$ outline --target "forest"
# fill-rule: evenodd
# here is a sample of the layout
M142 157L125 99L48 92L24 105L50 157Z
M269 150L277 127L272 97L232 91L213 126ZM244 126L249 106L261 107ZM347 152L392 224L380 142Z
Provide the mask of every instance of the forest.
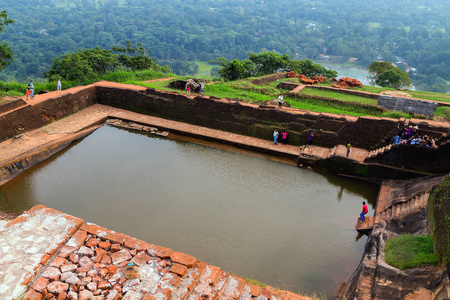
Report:
M210 61L222 57L229 59L246 59L249 53L271 51L288 55L294 59L308 59L317 60L322 56L355 57L360 65L366 67L376 60L383 60L395 63L404 71L409 70L411 79L417 89L441 92L446 92L450 89L446 82L450 79L450 22L447 17L450 13L450 5L444 0L401 0L397 1L325 0L312 1L302 0L278 0L274 1L254 0L168 0L164 1L148 0L74 0L68 1L46 0L3 0L1 10L5 10L14 23L8 25L0 35L0 41L8 43L14 54L14 61L0 73L0 80L6 81L13 80L23 81L43 79L44 73L49 71L54 59L62 55L86 49L99 47L105 49L116 47L125 47L128 41L134 44L140 43L151 51L149 55L162 65L169 64L175 73L184 74L197 71L193 61Z

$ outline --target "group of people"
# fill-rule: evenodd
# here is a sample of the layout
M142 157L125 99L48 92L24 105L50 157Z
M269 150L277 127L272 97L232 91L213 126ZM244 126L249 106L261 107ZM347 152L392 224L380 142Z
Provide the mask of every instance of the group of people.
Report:
M205 88L205 85L202 81L200 84L200 90L199 88L200 96L202 96L204 95ZM191 88L189 84L187 82L185 85L185 89L187 93L187 96L190 96Z
M29 96L31 101L34 97L34 84L32 80L31 80L27 87L26 94L26 101L28 101ZM58 79L56 85L56 94L61 93L62 88L61 79Z
M436 141L434 138L427 135L420 136L418 133L418 126L413 126L411 125L406 128L400 127L399 125L397 134L394 138L394 144L407 144L416 145L433 148L437 148Z
M283 145L286 145L287 143L287 136L288 134L286 130L283 130L281 134L282 142ZM278 143L277 141L279 136L279 132L276 130L275 129L273 135L274 141L274 145L278 145Z

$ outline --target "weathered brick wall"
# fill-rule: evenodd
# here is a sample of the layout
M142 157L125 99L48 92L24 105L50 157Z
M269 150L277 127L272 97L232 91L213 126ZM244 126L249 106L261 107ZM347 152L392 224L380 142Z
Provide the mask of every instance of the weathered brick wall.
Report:
M0 141L10 138L20 133L39 128L54 121L65 117L81 110L95 103L96 103L96 88L92 86L89 86L74 93L69 93L55 96L33 106L25 106L13 112L0 116Z
M282 73L281 73L265 77L264 77L251 81L252 84L256 85L260 85L265 83L269 83L274 81L279 80L283 78L286 78L286 72Z
M438 105L434 102L421 101L416 99L411 99L398 97L394 97L385 95L378 95L378 105L387 109L409 113L419 114L423 115L432 116L435 110Z
M361 91L358 90L344 89L335 88L323 86L308 86L307 88L319 89L320 90L325 90L342 93L358 96L363 97L375 99L378 99L378 94Z
M25 101L21 99L15 99L17 100L13 100L0 105L0 114L14 109L27 104L26 101Z
M133 111L180 121L264 139L271 139L274 129L289 131L289 144L296 145L302 145L306 143L309 130L316 130L314 144L327 147L332 147L338 144L343 144L350 140L353 146L366 149L376 146L387 136L393 136L397 131L397 126L404 122L396 119L371 117L355 117L323 113L307 112L290 113L284 110L259 108L255 106L245 105L235 101L225 101L213 100L201 97L189 98L180 94L149 89L145 93L106 87L98 87L98 103L127 109ZM435 130L435 134L447 134L450 128L443 126L440 133ZM424 129L420 132L425 134L427 121L417 120ZM430 128L436 129L436 124L430 124Z

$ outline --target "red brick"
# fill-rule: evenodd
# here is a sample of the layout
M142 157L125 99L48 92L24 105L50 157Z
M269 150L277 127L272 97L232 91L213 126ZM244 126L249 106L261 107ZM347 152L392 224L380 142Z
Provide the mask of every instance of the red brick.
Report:
M163 288L160 287L154 292L154 296L158 299L168 299L171 293L171 290L168 288Z
M225 283L228 279L230 276L230 274L224 271L221 271L218 278L217 279L214 285L214 290L219 291L224 287Z
M40 264L43 265L47 264L47 263L49 260L51 256L49 254L45 254L41 259Z
M64 258L66 258L77 249L73 248L75 247L63 246L60 251L60 252L58 256Z
M69 256L69 261L75 264L78 264L80 259L79 256L73 253L72 252Z
M67 243L66 245L71 247L78 248L82 245L83 245L87 237L87 232L83 230L78 230L71 238Z
M68 263L68 261L64 258L60 257L56 257L51 263L50 266L53 267L58 268L63 265Z
M168 248L163 247L156 245L151 244L150 246L149 244L148 250L147 250L150 255L155 256L162 258L169 258L173 252L173 250Z
M105 255L101 257L100 263L103 264L107 265L111 264L112 260L111 262L111 259L109 255Z
M98 289L100 289L104 290L109 289L111 288L111 284L109 282L105 281L100 281L98 284Z
M90 238L86 241L85 246L90 247L94 247L98 245L100 241L99 239L92 237Z
M88 267L78 267L75 272L78 274L79 273L86 273L90 271L90 268Z
M169 271L176 274L180 275L182 277L186 274L187 270L187 267L183 265L175 263L176 264L173 264Z
M129 238L128 236L120 233L114 232L116 231L107 230L106 233L106 235L102 237L102 238L110 240L117 243L123 244L127 238Z
M111 243L106 241L101 241L100 243L99 241L98 247L102 248L106 250L109 250L111 246Z
M124 245L129 248L135 249L138 251L144 251L148 249L149 245L149 244L145 242L132 237L128 237L125 241Z
M77 265L73 264L68 264L61 266L60 269L62 273L67 272L72 272L76 270L77 269Z
M42 294L39 293L30 288L25 295L23 299L24 300L42 300L43 297Z
M147 294L140 300L157 300L153 295Z
M67 283L65 283L58 281L54 281L47 285L47 288L48 292L55 294L59 294L68 290L69 286Z
M48 267L44 272L42 275L42 276L51 280L54 281L59 279L61 273L59 269L52 267Z
M140 252L140 253L133 257L134 258L130 261L132 262L140 267L146 264L151 258L143 252Z
M213 266L207 266L204 273L202 274L201 279L200 277L201 282L205 282L206 284L211 285L211 286L215 284L218 278L221 271L221 269L217 267Z
M106 228L104 228L92 223L86 223L79 229L87 231L89 233L98 236L99 234L103 235L106 231Z
M117 244L112 244L110 248L111 253L112 252L116 252L122 250L122 246L120 244L116 243Z
M194 265L197 260L195 257L182 253L178 252L174 252L170 255L170 259L174 262L176 262L184 265L190 268L191 267Z
M252 284L248 284L246 285L250 287L250 294L254 297L258 297L261 293L262 288L258 286Z
M198 261L194 264L194 265L192 269L190 271L190 276L196 280L197 280L204 271L207 265L206 262Z
M273 298L272 297L272 295L271 291L270 291L266 289L262 289L260 295L269 299Z
M132 257L128 251L124 249L121 250L121 251L111 254L111 259L114 265L115 264L120 264L121 262L130 260Z
M65 292L61 292L63 293L58 294L58 300L63 300L67 299L67 293Z
M236 276L231 276L225 284L224 288L222 290L223 295L234 299L240 298L239 297L246 283L244 279Z
M33 284L32 288L36 291L40 293L46 294L46 286L48 285L49 279L42 277L41 277L36 280L37 281Z
M175 287L180 283L181 277L175 274L171 273L167 273L161 278L161 282L163 282L167 284L170 284Z

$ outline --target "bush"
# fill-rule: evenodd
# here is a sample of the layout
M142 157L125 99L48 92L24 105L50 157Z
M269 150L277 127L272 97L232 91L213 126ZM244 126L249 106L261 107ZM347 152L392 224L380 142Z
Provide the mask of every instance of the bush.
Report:
M435 243L435 248L439 263L440 266L444 266L450 262L450 174L444 178L441 184L437 186L432 190L428 206L428 220L431 227L431 236Z
M432 238L425 236L420 236L405 234L388 240L385 247L386 259L387 263L397 268L402 269L415 268L430 265L437 265L438 261L438 257L434 252Z

